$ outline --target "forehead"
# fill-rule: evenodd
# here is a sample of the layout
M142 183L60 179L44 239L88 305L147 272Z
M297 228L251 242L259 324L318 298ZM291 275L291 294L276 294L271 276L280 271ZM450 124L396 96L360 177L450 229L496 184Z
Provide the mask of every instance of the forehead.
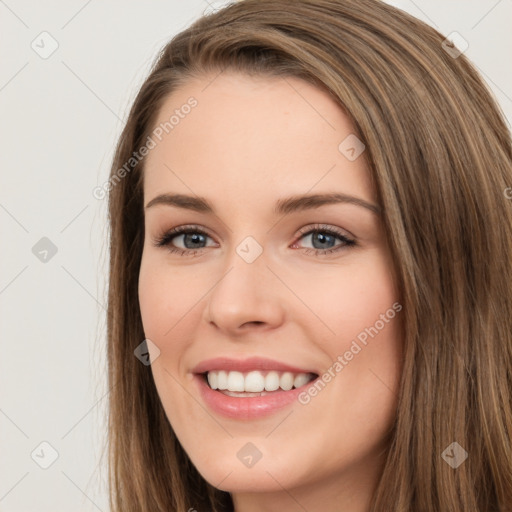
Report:
M145 163L144 190L145 200L161 193L193 193L215 199L212 195L222 193L224 198L246 191L257 201L293 194L303 194L309 191L320 192L337 191L356 194L370 201L376 201L369 174L363 156L351 162L339 148L341 143L355 132L353 125L333 98L326 92L298 78L253 76L225 71L216 75L208 75L191 80L168 96L158 114L153 133L158 130L159 138L154 136L155 146L149 153Z

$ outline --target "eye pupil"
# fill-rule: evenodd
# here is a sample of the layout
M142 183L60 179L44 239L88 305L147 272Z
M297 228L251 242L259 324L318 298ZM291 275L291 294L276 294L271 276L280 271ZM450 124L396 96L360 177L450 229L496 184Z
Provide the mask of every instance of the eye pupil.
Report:
M324 249L326 244L330 247L332 247L332 245L328 245L332 242L333 244L335 241L335 237L331 235L325 234L321 232L317 232L312 235L312 238L313 246L318 249ZM321 246L316 247L316 243L317 241L320 245Z
M205 236L201 234L196 233L192 233L190 234L186 234L185 233L183 242L186 248L193 248L191 249L197 248L197 244L200 244L205 242ZM192 246L188 246L188 242L192 244Z

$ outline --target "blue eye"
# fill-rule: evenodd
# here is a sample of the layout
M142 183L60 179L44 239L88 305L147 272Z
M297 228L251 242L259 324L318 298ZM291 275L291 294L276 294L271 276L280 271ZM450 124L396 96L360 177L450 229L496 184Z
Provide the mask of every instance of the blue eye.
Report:
M302 235L299 240L309 240L313 247L311 248L304 248L304 252L308 254L312 252L317 255L328 254L356 245L356 242L343 234L336 229L332 227L315 226L312 228L306 228L301 231ZM293 245L296 247L298 242Z
M155 245L158 247L167 247L171 253L178 253L182 255L186 253L190 253L190 255L195 255L197 251L206 247L207 239L212 238L204 231L196 226L180 226L169 231L155 241ZM182 246L183 247L176 247L177 239Z
M357 244L354 240L349 238L335 228L322 225L314 225L300 230L300 236L297 241L291 247L294 249L301 249L307 254L324 255L343 250ZM202 229L199 226L189 225L175 228L167 232L153 242L156 247L166 247L170 253L176 253L182 256L195 256L202 253L202 249L209 247L216 246L215 242L208 243L212 238ZM298 247L299 240L307 240L308 238L313 247Z

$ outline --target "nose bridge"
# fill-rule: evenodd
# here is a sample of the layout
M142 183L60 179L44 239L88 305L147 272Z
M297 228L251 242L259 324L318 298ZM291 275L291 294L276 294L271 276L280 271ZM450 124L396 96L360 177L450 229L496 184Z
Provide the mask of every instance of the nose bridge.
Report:
M282 322L284 315L283 302L279 298L280 290L275 278L267 267L268 259L263 247L254 237L248 236L239 243L225 260L226 270L223 276L214 287L209 295L208 310L208 321L215 323L218 327L228 329L237 329L247 323L262 323L275 326Z

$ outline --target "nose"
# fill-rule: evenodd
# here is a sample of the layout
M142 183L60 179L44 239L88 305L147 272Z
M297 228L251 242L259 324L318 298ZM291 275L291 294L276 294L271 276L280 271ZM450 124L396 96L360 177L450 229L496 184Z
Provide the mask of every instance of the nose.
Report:
M229 260L227 269L210 293L205 311L207 321L225 334L231 336L239 335L254 329L263 330L279 327L284 321L286 315L284 291L279 281L266 265L265 252L254 261L250 263L245 261L236 254Z

